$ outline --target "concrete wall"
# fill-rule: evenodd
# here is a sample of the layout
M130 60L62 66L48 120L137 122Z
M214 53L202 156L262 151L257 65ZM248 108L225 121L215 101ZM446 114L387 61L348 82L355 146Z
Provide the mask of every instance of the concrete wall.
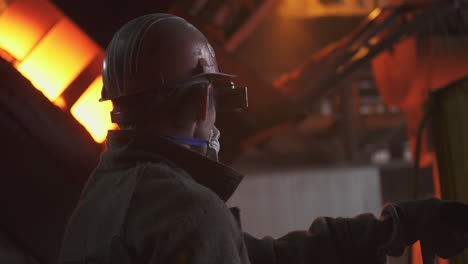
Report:
M342 168L320 169L308 168L288 170L289 169L271 170L240 170L246 173L246 177L228 203L231 206L240 206L243 230L255 236L261 237L268 235L275 237L281 236L293 230L307 229L313 220L319 216L353 216L365 212L379 213L382 205L380 181L378 168L372 167L361 167L351 168Z

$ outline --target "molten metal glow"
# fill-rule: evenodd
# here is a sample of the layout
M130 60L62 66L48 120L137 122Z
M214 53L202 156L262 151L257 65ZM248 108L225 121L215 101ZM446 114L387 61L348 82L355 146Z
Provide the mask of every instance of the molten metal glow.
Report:
M40 0L16 0L6 7L6 9L0 14L0 48L6 51L17 60L21 61L34 47L47 32L63 15L52 5L48 1Z
M112 105L110 101L100 102L98 101L101 96L102 78L100 75L88 88L82 95L71 109L72 114L90 133L96 142L100 143L104 141L108 130L112 129L116 126L111 123L110 114L109 114L112 109Z
M64 18L55 25L43 39L30 53L22 62L17 65L17 69L33 83L36 88L43 92L46 97L53 102L87 65L99 50L96 44L88 37L75 25L68 18Z
M95 43L48 0L0 0L0 57L10 61L16 68L21 73L39 90L56 105L63 109L67 109L66 101L60 95L102 50ZM113 127L110 121L109 113L112 107L110 102L98 103L103 78L98 77L89 87L70 110L75 117L90 133L96 142L103 142L108 129Z

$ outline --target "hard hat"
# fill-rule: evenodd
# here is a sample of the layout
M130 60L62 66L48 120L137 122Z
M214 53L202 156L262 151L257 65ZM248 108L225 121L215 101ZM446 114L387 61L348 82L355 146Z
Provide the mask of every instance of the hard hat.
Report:
M163 94L169 92L170 84L189 80L193 78L208 77L230 79L233 75L220 73L218 67L214 50L202 33L191 24L179 17L169 14L156 13L139 17L127 23L115 34L106 51L102 69L103 81L103 87L100 101L113 100L150 91Z

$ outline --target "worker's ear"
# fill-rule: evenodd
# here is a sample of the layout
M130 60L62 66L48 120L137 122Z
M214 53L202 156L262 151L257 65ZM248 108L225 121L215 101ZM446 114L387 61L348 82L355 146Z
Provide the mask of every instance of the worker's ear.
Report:
M209 86L205 86L196 87L198 88L196 94L198 103L196 106L197 111L196 114L197 121L205 121L207 118L209 110Z

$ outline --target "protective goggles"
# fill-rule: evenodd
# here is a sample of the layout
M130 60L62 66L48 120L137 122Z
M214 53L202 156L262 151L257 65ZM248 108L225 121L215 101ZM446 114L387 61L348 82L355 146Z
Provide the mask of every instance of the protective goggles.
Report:
M234 82L230 78L226 78L222 76L219 76L207 74L202 74L190 79L176 84L176 90L184 90L191 87L204 85L208 86L212 86L214 93L217 111L232 111L246 109L248 106L248 92L247 87L240 88L236 88Z

